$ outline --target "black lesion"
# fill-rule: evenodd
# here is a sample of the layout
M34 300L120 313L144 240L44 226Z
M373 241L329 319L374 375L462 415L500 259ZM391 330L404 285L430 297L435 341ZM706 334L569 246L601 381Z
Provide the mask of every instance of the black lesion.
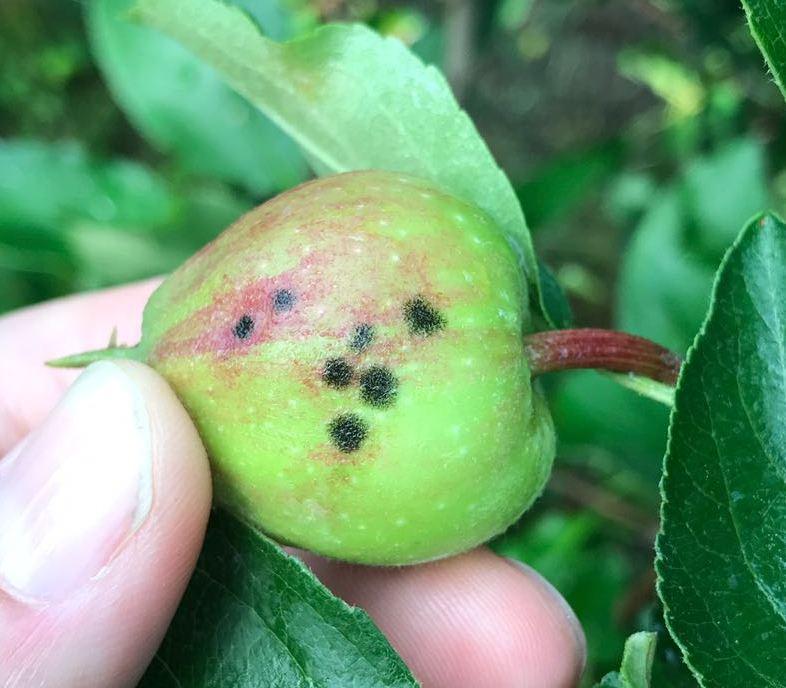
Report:
M384 366L374 366L364 371L360 378L360 384L361 398L367 403L373 406L382 407L388 406L395 400L398 390L398 381L390 369Z
M293 307L296 301L296 296L292 290L288 289L277 289L273 295L273 308L274 312L279 313L290 311Z
M325 362L322 373L322 379L328 386L336 388L343 388L349 385L352 381L354 374L352 366L343 358L332 358Z
M443 329L446 325L446 320L439 310L429 302L423 296L417 296L405 302L404 309L404 315L406 320L411 334L416 335L430 336Z
M337 415L328 425L328 431L334 445L341 451L345 453L350 453L359 449L366 438L368 433L367 425L357 414L351 413Z
M354 351L359 353L367 349L371 344L374 338L375 334L373 326L367 323L362 323L355 327L351 335L349 342L349 347Z
M254 321L248 314L244 314L233 327L233 333L236 338L243 340L249 338L254 329Z

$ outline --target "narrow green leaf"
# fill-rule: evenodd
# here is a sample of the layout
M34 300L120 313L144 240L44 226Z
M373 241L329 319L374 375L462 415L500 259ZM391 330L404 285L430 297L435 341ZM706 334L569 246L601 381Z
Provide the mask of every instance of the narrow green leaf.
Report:
M468 116L461 110L440 71L426 66L397 39L386 39L363 25L326 25L299 39L280 44L265 37L245 14L216 0L137 0L136 11L143 21L174 37L222 74L229 84L274 120L300 144L309 158L315 160L321 173L373 168L411 173L431 180L460 197L472 202L494 217L519 255L531 285L531 294L537 309L540 303L538 267L524 215L509 180L499 168Z
M652 668L657 639L657 634L653 632L642 632L631 635L626 641L620 671L607 674L596 688L649 688Z
M350 607L327 591L301 562L290 556L268 538L220 510L213 514L197 569L165 639L141 683L139 688L255 688L262 686L273 688L413 688L418 684L364 611Z
M573 320L572 310L565 294L552 271L545 263L538 259L537 263L538 267L541 312L549 315L549 322L554 328L563 329L571 327Z
M786 96L786 4L781 0L742 0L752 34L765 58L773 76L782 93Z
M674 400L674 388L666 384L658 382L648 378L631 374L612 374L608 375L618 384L643 396L658 402L668 407L672 407Z
M657 639L652 668L651 682L654 688L695 688L699 685L694 675L685 663L681 652L668 630L665 623L662 604L653 603L639 615L640 621L644 629L655 633Z
M725 258L717 276L710 312L688 356L677 389L662 483L662 528L657 540L659 589L668 626L702 685L719 687L786 686L783 662L786 652L786 405L786 227L776 218L767 214L749 223Z
M93 52L115 98L141 133L160 149L174 155L189 170L239 184L256 194L272 194L293 186L305 179L308 173L306 163L296 147L275 125L226 85L217 73L173 40L129 20L127 14L134 0L91 0L87 5L87 20Z

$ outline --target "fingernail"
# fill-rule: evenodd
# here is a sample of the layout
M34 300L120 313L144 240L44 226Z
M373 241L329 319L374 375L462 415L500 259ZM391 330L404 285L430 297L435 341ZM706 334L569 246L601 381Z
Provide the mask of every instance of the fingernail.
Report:
M48 602L63 599L100 573L149 513L152 499L152 454L149 417L143 395L121 367L111 362L99 362L88 367L41 426L0 462L0 589L22 600Z
M580 654L581 666L582 672L586 664L587 654L586 638L580 622L573 610L562 595L550 582L534 569L526 564L514 558L506 557L507 561L533 579L539 584L542 590L557 602L557 607L562 611L573 633L577 648Z

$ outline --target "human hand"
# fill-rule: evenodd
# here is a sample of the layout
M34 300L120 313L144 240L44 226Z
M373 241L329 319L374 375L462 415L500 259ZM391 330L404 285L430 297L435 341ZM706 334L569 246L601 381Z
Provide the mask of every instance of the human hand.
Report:
M95 363L77 379L77 372L45 368L43 362L72 352L105 347L108 332L117 323L120 341L138 341L143 307L156 283L152 281L48 303L0 317L0 645L0 686L7 688L49 687L114 688L136 684L165 633L196 562L209 514L211 495L208 462L194 426L163 379L145 365L125 361ZM365 608L426 688L568 687L576 684L584 662L584 636L572 612L555 590L531 569L514 564L482 548L458 557L412 568L375 568L349 565L303 555L322 581L349 602Z

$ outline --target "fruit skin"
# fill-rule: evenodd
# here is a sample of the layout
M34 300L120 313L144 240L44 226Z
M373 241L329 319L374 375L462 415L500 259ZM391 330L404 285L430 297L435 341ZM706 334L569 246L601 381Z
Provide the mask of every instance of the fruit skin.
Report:
M516 258L500 232L483 212L411 176L368 170L334 176L303 184L252 210L172 274L155 292L145 309L142 341L135 352L168 379L195 422L212 460L217 500L279 540L336 558L370 564L409 564L455 554L485 541L515 522L540 492L551 470L555 438L546 405L532 385L521 337L530 328L527 287Z

